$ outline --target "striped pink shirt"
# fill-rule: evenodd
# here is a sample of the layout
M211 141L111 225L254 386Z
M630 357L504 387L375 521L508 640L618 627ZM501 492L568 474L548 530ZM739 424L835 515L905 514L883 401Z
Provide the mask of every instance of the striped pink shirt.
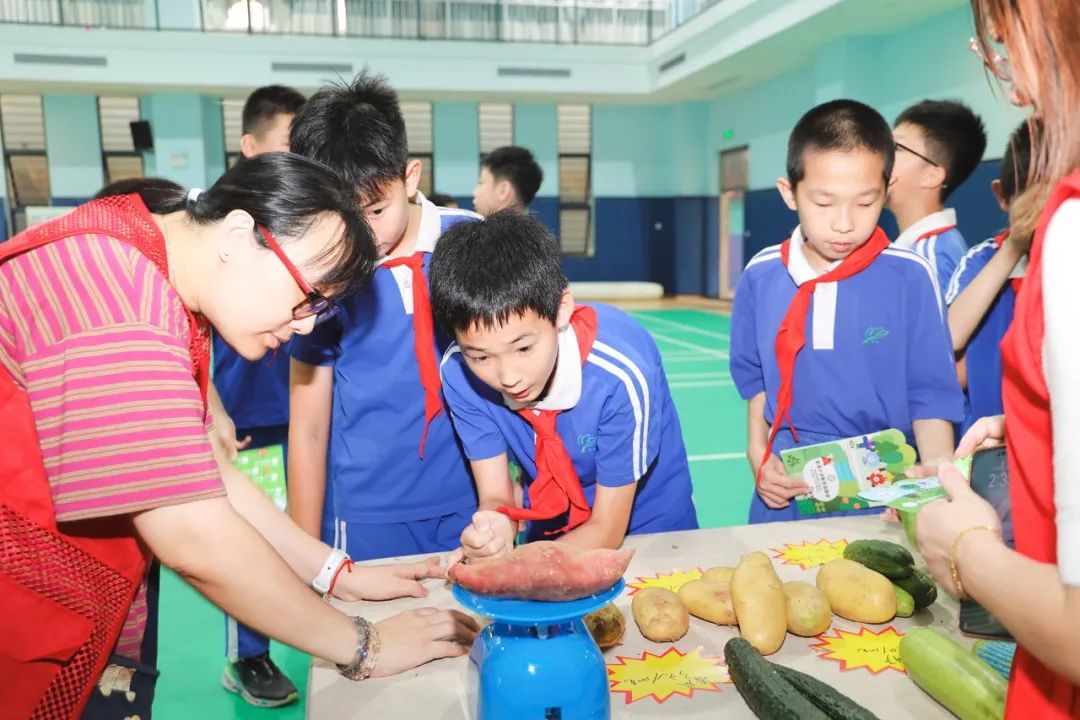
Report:
M190 333L182 301L151 261L127 244L103 235L76 235L17 256L0 266L0 361L29 394L57 518L60 522L123 514L222 495L224 490L210 444L199 389L194 379L189 347ZM137 659L147 615L145 586L139 593L117 645L116 653Z

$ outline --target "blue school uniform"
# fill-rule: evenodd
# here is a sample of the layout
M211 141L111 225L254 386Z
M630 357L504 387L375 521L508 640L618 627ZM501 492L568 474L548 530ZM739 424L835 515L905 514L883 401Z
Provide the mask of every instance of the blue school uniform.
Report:
M576 471L589 506L593 505L597 486L617 487L638 483L626 534L661 532L698 528L687 458L679 421L653 337L627 314L608 305L595 304L598 322L597 337L583 366L578 341L572 327L559 332L558 362L547 395L532 407L538 410L558 410L557 430ZM483 383L469 370L456 344L442 358L443 390L468 459L483 460L509 452L520 462L527 486L536 476L536 437L531 426L517 412L523 406ZM528 540L545 539L545 532L560 529L567 523L566 516L528 523Z
M1011 281L1004 285L966 346L965 357L969 411L961 430L966 431L979 418L1003 414L1002 389L1003 368L1000 344L1013 320L1016 291ZM1002 235L975 246L962 258L946 292L946 301L950 306L970 284L996 253L1004 236ZM1026 264L1026 256L1011 273L1010 278L1018 279L1023 277Z
M894 247L912 250L928 262L935 275L940 291L944 293L961 259L968 251L968 245L957 228L957 217L954 209L946 209L927 216L900 234L894 243Z
M903 431L913 446L912 421L923 419L958 421L964 416L963 397L956 374L941 294L930 264L913 252L892 247L883 250L865 270L838 282L820 284L813 295L806 321L806 344L796 358L790 416L800 438L796 442L786 422L776 436L773 451L778 457L783 450L895 427ZM748 263L737 285L731 324L731 372L738 391L745 400L766 392L765 419L772 426L781 378L774 348L779 327L800 285L819 276L802 253L803 235L798 227L792 235L789 265L782 264L779 245L762 250ZM795 502L780 511L768 508L755 491L750 510L750 523L799 519Z
M336 544L358 560L456 549L461 531L468 525L477 505L474 484L446 412L437 414L429 427L422 460L419 451L425 423L425 397L414 346L412 275L407 267L378 268L368 288L341 301L338 314L317 326L312 334L293 339L292 357L307 364L334 367L332 415L328 459L328 483L333 486ZM422 210L414 252L423 253L425 275L437 238L453 224L480 219L474 212L436 207L420 195L418 200ZM450 342L443 336L436 334L436 358L440 357Z

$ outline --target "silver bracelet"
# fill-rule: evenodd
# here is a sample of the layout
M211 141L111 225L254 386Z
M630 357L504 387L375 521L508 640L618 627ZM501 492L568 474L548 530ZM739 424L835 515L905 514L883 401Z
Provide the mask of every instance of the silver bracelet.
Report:
M362 617L351 617L357 628L357 651L349 665L337 665L338 672L349 680L357 681L367 679L373 672L380 647L380 641L377 631L371 623Z

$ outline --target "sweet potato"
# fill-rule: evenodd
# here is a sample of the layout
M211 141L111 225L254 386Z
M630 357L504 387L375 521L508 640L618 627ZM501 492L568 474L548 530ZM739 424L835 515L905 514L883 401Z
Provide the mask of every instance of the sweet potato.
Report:
M563 601L577 599L598 593L611 587L622 577L634 553L632 549L611 550L607 549L582 550L558 542L538 541L520 546L499 559L473 564L456 564L448 572L450 580L475 593L489 596L550 601Z

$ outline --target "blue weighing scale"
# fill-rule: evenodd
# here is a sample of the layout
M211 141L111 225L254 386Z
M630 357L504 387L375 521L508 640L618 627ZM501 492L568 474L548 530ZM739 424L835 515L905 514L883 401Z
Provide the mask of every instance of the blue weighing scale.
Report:
M470 654L468 689L470 709L474 720L610 720L610 700L608 674L602 653L583 622L585 615L606 605L622 593L626 584L621 578L615 585L603 592L573 601L553 602L509 599L478 595L455 585L451 591L459 603L469 610L494 620L477 637Z

